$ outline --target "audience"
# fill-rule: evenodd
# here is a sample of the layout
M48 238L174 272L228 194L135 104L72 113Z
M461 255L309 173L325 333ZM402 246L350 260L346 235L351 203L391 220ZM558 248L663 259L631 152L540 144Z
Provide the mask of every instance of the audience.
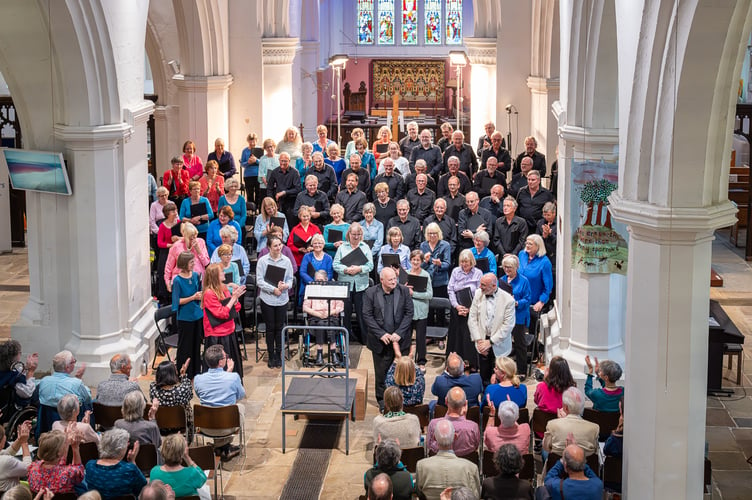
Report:
M603 495L603 483L587 464L584 451L581 447L575 444L569 444L563 452L563 457L546 473L544 484L552 500L576 499L581 500L600 500Z
M39 439L37 454L37 460L31 463L28 468L28 482L32 491L39 491L46 488L56 494L61 493L73 493L75 487L84 480L84 467L81 463L81 459L79 446L80 442L80 435L73 426L69 426L65 432L59 431L52 431L42 434ZM69 447L73 450L71 463L67 464L65 460Z
M391 481L388 475L384 473L379 473L372 481L367 493L368 500L391 500L393 497L393 489Z
M495 362L494 372L491 378L491 383L486 388L484 402L488 399L492 402L493 406L497 407L504 401L508 400L514 402L519 408L524 408L527 403L527 386L521 383L516 371L516 365L514 361L507 357L496 357Z
M132 367L131 359L127 353L120 353L113 356L110 361L110 368L111 374L108 380L100 382L97 388L96 394L97 396L96 401L100 404L107 406L121 406L123 402L125 395L133 391L141 391L137 381L129 379L131 373Z
M534 500L534 491L530 481L517 478L524 465L523 455L514 444L504 444L495 451L493 461L499 471L499 475L485 478L482 484L481 498L485 500L520 499Z
M445 417L431 420L426 432L427 449L431 452L437 452L441 449L436 429L442 421L448 421L452 423L454 430L454 436L452 449L457 456L466 456L476 451L480 443L480 430L477 423L466 419L466 415L468 406L465 394L460 387L452 387L446 396L447 410Z
M52 361L53 373L41 379L38 386L40 405L56 407L61 398L67 394L73 394L77 396L80 404L84 411L93 409L90 389L81 380L87 367L84 362L76 369L77 360L70 351L65 350L56 354Z
M25 364L21 365L22 346L17 340L11 339L4 342L0 343L0 387L13 387L14 389L10 403L20 407L25 406L31 399L34 394L36 387L34 375L38 365L38 354L35 353L27 355ZM5 417L9 418L10 414Z
M452 387L459 387L464 390L468 406L478 406L480 403L480 398L483 393L483 386L480 374L474 373L468 375L464 373L464 366L462 358L452 351L447 357L445 372L435 378L431 391L439 399L433 404L446 405L445 398L447 394Z
M94 430L90 424L91 411L86 411L81 421L77 422L80 411L79 399L74 394L69 394L60 399L57 405L57 410L61 419L53 423L52 430L56 430L65 432L68 427L72 425L81 436L81 442L90 442L99 443L99 436Z
M129 433L123 429L115 428L102 434L98 448L100 457L96 460L91 460L85 465L86 475L86 485L88 490L97 490L103 498L108 498L129 495L138 496L147 481L143 474L135 464L140 447L139 442L135 441L131 449L129 446ZM74 461L76 455L74 447Z
M137 441L141 444L153 444L157 449L161 444L161 437L159 427L154 419L159 406L159 401L154 399L148 413L147 419L144 418L146 403L145 399L142 393L140 391L127 394L124 399L121 410L123 418L115 421L114 427L126 430L129 434L131 439Z
M619 412L620 404L624 394L624 388L616 386L616 382L621 378L622 370L618 363L610 360L605 360L599 363L598 358L595 358L595 366L594 368L588 355L585 359L587 367L587 376L584 393L593 403L593 409L604 412ZM593 375L594 371L602 388L593 389Z
M149 477L150 481L159 480L170 486L176 497L192 496L199 495L204 500L210 500L210 493L203 487L207 479L204 471L190 458L188 444L182 434L171 434L162 441L161 453L165 464L153 467ZM184 461L186 466L181 465Z
M449 487L466 486L470 488L476 496L480 496L480 482L478 468L474 463L459 457L452 451L455 431L452 421L442 418L435 427L435 434L439 452L435 455L418 461L415 480L418 493L424 495L427 500L438 500L442 491Z
M187 374L187 369L191 361L189 358L182 367L178 375L176 364L168 360L163 360L158 366L155 375L155 381L150 383L149 396L151 400L157 400L160 406L170 407L173 406L181 406L184 408L186 417L187 439L188 443L192 443L194 434L193 415L193 408L191 404L193 396L193 389L191 381Z
M411 448L419 445L421 434L421 427L419 419L416 415L404 412L403 405L403 398L402 393L399 388L393 386L385 388L384 397L384 414L375 416L373 423L373 439L375 444L387 439L393 439L397 441L402 448Z
M512 444L516 446L522 456L529 453L530 435L531 429L528 423L518 424L519 414L519 408L514 402L507 400L500 402L498 409L498 415L500 422L498 428L495 424L495 407L491 401L489 395L489 405L490 411L488 423L484 431L484 441L485 449L493 452L497 450L505 444Z
M570 387L564 391L562 399L563 406L557 412L558 418L551 420L547 423L543 441L543 450L561 455L570 440L574 438L578 446L589 456L598 452L599 426L582 418L584 408L585 396L581 390L575 387Z
M31 421L25 421L18 427L17 438L8 448L4 448L7 443L5 430L5 426L0 426L0 491L7 491L19 485L21 480L27 476L27 470L31 462L30 448L28 443L31 430ZM22 449L22 459L18 460L15 455ZM70 396L75 400L75 396Z
M400 460L401 456L401 451L399 443L393 439L387 439L380 442L375 450L375 454L376 462L372 468L366 471L364 475L364 486L366 491L369 491L374 480L378 475L383 474L388 475L392 485L392 493L394 500L410 500L415 491L415 487L412 476L407 470Z
M425 379L423 371L416 366L413 360L414 348L412 348L408 356L402 356L398 342L395 348L395 360L392 364L387 372L385 382L386 387L395 386L401 390L405 406L414 406L422 403L425 390Z

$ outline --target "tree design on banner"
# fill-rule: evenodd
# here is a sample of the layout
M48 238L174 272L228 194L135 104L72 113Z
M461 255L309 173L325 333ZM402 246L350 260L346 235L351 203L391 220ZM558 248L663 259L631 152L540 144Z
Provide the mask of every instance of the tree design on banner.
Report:
M374 4L373 0L358 0L358 44L373 44L373 12Z
M417 6L417 0L403 0L402 13L402 45L417 45L418 41Z
M626 274L628 253L626 228L623 224L614 226L608 208L608 197L618 186L618 164L608 163L603 162L573 162L572 167L571 225L573 229L572 244L572 267L584 273Z

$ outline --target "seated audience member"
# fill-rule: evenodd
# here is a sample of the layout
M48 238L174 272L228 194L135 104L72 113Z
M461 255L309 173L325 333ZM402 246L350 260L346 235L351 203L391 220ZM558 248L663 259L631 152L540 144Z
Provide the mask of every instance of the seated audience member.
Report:
M440 500L477 500L479 499L478 495L469 488L465 486L458 486L456 487L451 487L447 488L442 492L440 496Z
M164 360L157 367L155 377L155 381L150 382L149 397L152 400L157 399L161 407L181 406L185 409L187 433L187 442L192 443L194 433L193 416L193 409L191 403L193 396L193 389L191 381L187 374L188 367L191 360L186 360L178 375L177 366L172 362L168 360Z
M138 500L175 500L176 496L172 488L160 480L151 480L142 490L138 497ZM89 500L101 500L101 496L100 498Z
M7 490L2 496L2 500L33 500L33 497L29 488L26 484L20 484ZM54 492L46 488L39 497L45 500L51 500L54 496ZM40 500L38 497L36 500Z
M210 493L202 488L208 479L203 471L191 458L188 451L188 445L184 437L179 433L166 436L162 443L161 452L165 464L152 467L149 477L150 481L159 480L170 486L176 497L194 496L198 495L203 499L210 500ZM181 465L184 461L186 466Z
M622 370L619 364L610 360L605 360L599 363L598 358L595 358L595 366L594 368L588 355L585 359L587 367L587 376L584 393L593 403L593 409L604 412L615 412L619 411L619 404L624 394L624 388L616 386L616 383L622 375ZM602 388L593 389L593 377L594 371Z
M308 315L307 324L314 326L340 326L339 316L344 310L344 304L343 300L307 299L303 301L302 311ZM332 330L312 330L317 347L316 366L323 366L324 338L326 337L329 344L329 350L332 364L339 365L342 360L335 341L336 331ZM315 272L315 281L328 281L330 275L328 271L323 269Z
M522 455L516 446L512 444L505 444L495 451L493 459L494 463L499 471L499 475L485 478L482 484L481 498L489 500L504 499L522 499L533 500L534 496L534 491L531 483L527 480L519 479L517 476L522 469L524 464L524 460Z
M84 467L81 463L79 444L80 438L76 430L71 426L65 433L60 431L52 431L42 434L39 439L39 447L37 451L37 460L29 465L28 472L28 480L30 488L34 491L38 491L48 488L55 494L62 493L74 493L74 487L84 480ZM69 446L72 450L72 460L70 465L66 464L66 457Z
M70 351L65 350L56 354L52 359L53 373L41 379L38 387L40 404L55 407L61 398L67 394L74 394L79 398L79 402L84 411L92 409L91 392L81 379L86 369L85 362L76 370L76 359Z
M616 428L606 440L603 450L604 455L608 456L619 457L623 456L623 433L624 425L623 402L623 398L619 403L620 415L619 422Z
M140 448L139 441L134 442L133 447L129 451L129 434L125 429L114 428L102 434L98 448L99 456L98 460L90 460L86 465L86 485L89 491L94 490L98 491L104 499L109 498L128 495L138 496L142 489L147 483L146 479L135 463Z
M424 495L427 500L439 500L441 492L449 487L468 486L478 497L480 493L480 482L478 468L474 463L459 457L452 451L455 431L452 421L445 419L440 419L434 429L438 450L436 455L418 461L415 477L416 488L419 495Z
M52 430L58 430L64 433L71 424L81 434L81 442L90 442L99 443L99 436L94 430L90 424L90 419L91 411L86 411L84 416L80 422L77 421L80 411L80 405L77 397L73 394L69 394L60 399L57 405L57 410L61 420L55 421L52 426Z
M600 500L603 495L603 483L587 464L584 451L579 445L571 444L564 449L562 458L546 474L544 484L552 500L576 499L581 500Z
M576 385L570 371L567 361L562 356L554 356L547 367L546 374L543 381L537 384L534 396L534 400L539 410L550 413L556 413L562 406L562 396L564 391L568 388Z
M373 423L373 439L375 444L388 439L393 439L399 442L402 448L411 448L419 445L421 433L421 426L417 415L405 413L403 409L403 400L402 393L399 388L392 386L385 389L384 396L384 414L375 416Z
M382 473L388 475L392 483L394 500L410 500L415 490L412 476L401 462L401 449L399 444L394 439L387 439L378 444L375 454L376 462L373 467L365 472L364 477L364 487L368 492L375 477Z
M393 346L395 354L395 360L390 367L386 375L385 383L386 387L395 386L399 388L403 395L403 404L406 406L414 406L422 403L425 390L425 379L424 374L415 364L413 360L413 347L408 356L402 356L398 342L394 342Z
M496 411L494 405L489 401L490 414L488 423L484 431L484 442L485 448L493 452L497 450L504 444L514 444L518 449L520 454L524 455L529 452L530 435L531 430L528 423L517 424L519 416L519 408L514 402L506 400L501 402L498 408L498 413L500 421L500 426L496 427L494 424Z
M8 448L4 448L7 442L4 426L0 426L0 459L0 491L7 491L20 484L20 480L27 476L27 470L31 462L30 448L28 442L31 429L31 421L25 421L18 427L17 438ZM22 450L22 460L17 459L16 455L19 450Z
M206 349L204 353L205 362L209 368L207 372L197 375L194 380L194 388L202 406L219 407L236 405L240 414L240 421L244 418L245 406L238 401L245 398L246 393L238 374L233 372L234 364L232 359L228 358L221 344L215 344ZM240 453L240 447L231 445L232 436L227 437L218 437L214 439L215 452L224 461L230 460ZM210 429L202 428L203 432L208 435L216 434L223 435L227 433L227 429Z
M110 361L110 367L111 375L108 379L99 383L96 393L97 396L96 401L100 404L107 406L121 406L125 395L132 391L140 391L139 383L134 380L129 380L132 368L132 364L129 355L125 353L120 353L112 357Z
M578 446L583 449L587 457L598 452L599 425L582 419L585 399L584 393L576 387L570 387L564 391L562 398L563 407L557 411L558 418L551 420L547 424L543 442L543 450L561 455L570 439L574 437Z
M136 440L141 444L152 444L159 448L161 444L161 437L158 425L155 420L156 413L159 406L159 401L154 399L148 413L148 419L144 419L144 412L146 404L143 394L140 391L128 393L125 397L121 408L122 412L123 418L115 421L114 427L127 430L132 440Z
M480 397L483 393L483 386L480 374L476 373L468 375L464 374L464 366L462 358L455 353L451 353L447 358L445 371L440 375L435 378L431 391L433 395L438 397L436 404L442 405L446 405L445 398L449 390L453 387L459 387L463 389L469 406L478 406Z
M452 449L457 456L466 456L477 450L480 443L480 431L477 423L466 419L467 405L465 394L460 387L452 387L446 396L447 410L445 417L432 419L426 431L426 439L428 450L436 453L440 448L438 443L438 439L435 435L437 427L442 420L451 422L455 431Z
M38 353L29 354L26 358L25 364L21 370L14 369L14 366L21 366L21 362L22 346L17 340L11 339L4 342L0 343L0 387L4 387L13 386L15 390L11 399L19 409L29 403L34 393L36 386L34 375L38 365ZM5 415L8 418L12 415Z
M391 500L393 497L393 488L390 477L384 473L380 473L372 481L367 493L368 500Z
M491 377L491 383L487 387L485 393L484 404L486 398L490 398L490 400L496 408L504 401L509 400L515 403L518 407L523 408L527 405L527 386L520 383L520 379L516 372L516 364L511 358L505 357L497 357L495 361L494 373Z

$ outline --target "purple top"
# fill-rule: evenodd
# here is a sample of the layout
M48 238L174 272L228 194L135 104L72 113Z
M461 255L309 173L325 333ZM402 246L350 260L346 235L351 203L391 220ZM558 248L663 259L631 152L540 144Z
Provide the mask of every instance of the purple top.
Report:
M456 298L455 293L456 291L469 286L472 295L474 296L476 290L480 284L480 280L483 274L482 271L475 267L474 266L468 274L464 272L461 267L456 267L451 274L447 289L449 299L453 307L455 307L459 304Z

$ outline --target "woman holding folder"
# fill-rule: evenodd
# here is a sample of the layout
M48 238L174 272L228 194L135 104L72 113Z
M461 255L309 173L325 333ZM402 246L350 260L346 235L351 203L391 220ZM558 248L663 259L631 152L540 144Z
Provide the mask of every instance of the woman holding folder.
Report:
M360 338L353 332L352 318L353 304L357 312L362 311L364 291L369 287L369 274L373 269L373 260L370 248L363 240L363 227L359 224L351 224L346 234L346 242L339 246L334 259L333 267L338 276L338 281L350 283L351 300L345 302L345 321L344 326L348 328L351 338L356 340L365 345L366 330L362 314L358 314L358 320L360 332Z
M310 207L303 205L298 209L298 216L299 222L292 230L287 241L287 245L291 251L295 259L297 266L300 267L304 255L313 251L312 242L312 237L316 234L320 234L321 230L316 225L311 223L311 212Z
M240 351L237 338L235 334L235 320L241 307L239 299L245 291L246 286L237 286L231 293L225 283L225 275L220 263L208 265L204 276L201 303L204 313L203 324L205 341L204 346L205 350L213 345L221 344L227 356L233 360L234 364L233 371L239 374L242 382L243 375L242 358Z
M306 285L314 280L316 273L321 270L326 271L327 275L327 282L333 278L333 258L324 251L325 242L324 237L320 234L315 234L312 238L312 245L313 251L306 254L303 258L300 268L300 284L298 298L298 303L302 305Z
M326 253L333 257L337 250L344 240L344 236L349 228L349 223L344 221L345 210L342 205L336 203L330 206L330 215L332 218L332 222L324 226L323 230L323 234L325 242L325 249Z
M262 200L259 215L255 218L254 229L254 234L257 244L256 250L258 254L264 248L266 248L266 239L268 234L273 226L282 224L283 232L283 237L285 241L290 233L284 213L278 211L277 203L270 197L266 197Z
M214 219L214 213L208 199L201 195L201 184L197 181L191 181L189 184L190 197L183 200L180 207L180 220L192 223L196 228L200 237L205 240L210 220Z
M277 235L270 235L267 239L267 245L269 253L260 258L257 263L257 286L260 292L261 311L266 323L266 338L268 359L266 364L270 368L278 368L282 366L281 355L281 332L286 322L289 297L287 290L292 286L293 278L293 270L291 261L282 254L283 243Z
M477 367L477 353L468 328L468 315L474 294L480 284L480 280L483 274L475 265L475 258L468 248L459 253L459 266L452 271L447 288L449 299L452 306L446 349L446 355L454 351L467 363L471 363Z
M411 267L407 275L407 280L406 285L410 292L413 302L414 308L412 326L415 331L416 353L416 361L419 368L422 372L425 372L426 357L426 335L429 305L430 301L433 296L433 289L430 276L428 272L422 268L424 256L421 250L417 249L410 252L410 261Z

